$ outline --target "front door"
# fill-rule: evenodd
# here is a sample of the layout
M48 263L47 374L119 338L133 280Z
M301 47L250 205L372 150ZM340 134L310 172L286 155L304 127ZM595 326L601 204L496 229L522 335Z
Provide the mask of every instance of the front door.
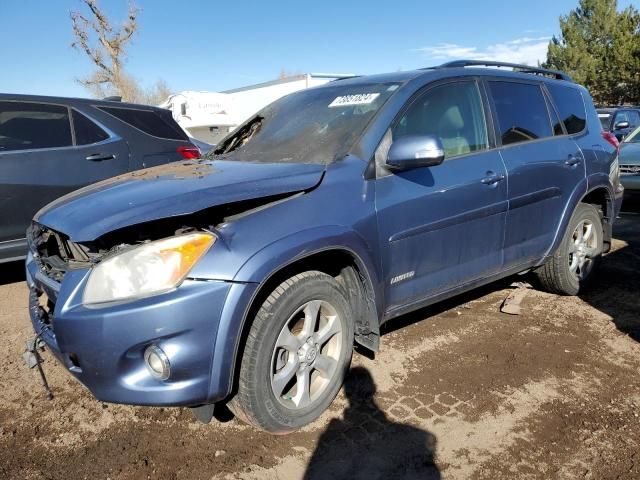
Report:
M431 87L410 104L400 119L388 132L387 144L404 135L431 134L440 137L445 150L445 160L441 165L382 175L376 181L376 204L386 283L386 295L388 310L416 303L425 298L499 271L502 267L502 252L507 204L506 170L498 152L489 148L484 104L478 83L471 80L453 82Z

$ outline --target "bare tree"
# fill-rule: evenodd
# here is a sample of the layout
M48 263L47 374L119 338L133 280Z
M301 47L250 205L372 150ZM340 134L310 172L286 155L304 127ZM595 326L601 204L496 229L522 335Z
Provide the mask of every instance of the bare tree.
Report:
M280 80L300 75L303 73L298 70L286 70L283 67L278 75L278 79Z
M104 96L110 94L121 95L126 101L135 101L140 95L140 89L134 80L124 72L123 68L127 47L138 28L137 17L140 11L134 3L130 1L126 21L120 26L114 26L104 13L99 7L97 0L82 0L89 10L91 15L87 16L75 10L70 13L74 38L72 47L86 54L96 67L96 71L87 78L77 80L83 85L93 92L97 96Z
M158 105L164 102L173 92L167 84L163 79L158 79L154 85L153 85L144 92L142 99L141 98L139 102L151 105Z

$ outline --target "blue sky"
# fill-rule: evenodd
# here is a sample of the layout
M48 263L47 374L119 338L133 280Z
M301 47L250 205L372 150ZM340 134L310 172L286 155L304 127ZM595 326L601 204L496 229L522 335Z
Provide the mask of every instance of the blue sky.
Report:
M434 65L454 58L490 58L530 63L544 57L549 36L558 33L558 17L576 6L578 0L539 0L535 2L505 2L500 0L416 1L343 1L325 0L320 2L266 1L221 1L137 0L141 10L139 31L130 47L126 66L129 72L145 86L162 77L174 91L189 90L220 91L276 78L281 70L300 72L374 73ZM0 77L0 92L87 96L86 90L73 79L90 74L92 66L84 56L70 47L72 37L69 11L83 8L80 0L0 0L0 51L3 67ZM123 19L127 8L126 0L102 0L103 9L114 18ZM620 8L629 5L631 0L621 0Z

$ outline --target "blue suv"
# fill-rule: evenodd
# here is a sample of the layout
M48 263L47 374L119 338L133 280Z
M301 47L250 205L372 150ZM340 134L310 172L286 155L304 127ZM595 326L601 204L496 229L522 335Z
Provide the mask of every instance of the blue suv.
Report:
M201 419L210 420L214 404L227 404L238 417L267 432L290 432L314 420L328 407L339 390L351 359L354 342L376 352L382 322L498 279L532 270L548 291L575 296L611 243L611 232L622 198L615 143L604 136L589 93L563 73L518 65L463 61L421 70L344 79L286 96L263 109L222 141L208 157L130 173L89 186L58 199L37 213L27 235L31 249L26 262L32 323L38 336L78 380L102 401L141 405L190 406Z

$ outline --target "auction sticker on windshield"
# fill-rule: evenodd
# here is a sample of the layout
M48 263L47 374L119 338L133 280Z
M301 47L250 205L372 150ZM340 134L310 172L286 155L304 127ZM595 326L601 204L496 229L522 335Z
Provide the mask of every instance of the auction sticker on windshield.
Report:
M340 107L358 105L364 105L372 103L380 94L378 93L366 93L362 94L356 94L340 96L335 98L328 107Z

